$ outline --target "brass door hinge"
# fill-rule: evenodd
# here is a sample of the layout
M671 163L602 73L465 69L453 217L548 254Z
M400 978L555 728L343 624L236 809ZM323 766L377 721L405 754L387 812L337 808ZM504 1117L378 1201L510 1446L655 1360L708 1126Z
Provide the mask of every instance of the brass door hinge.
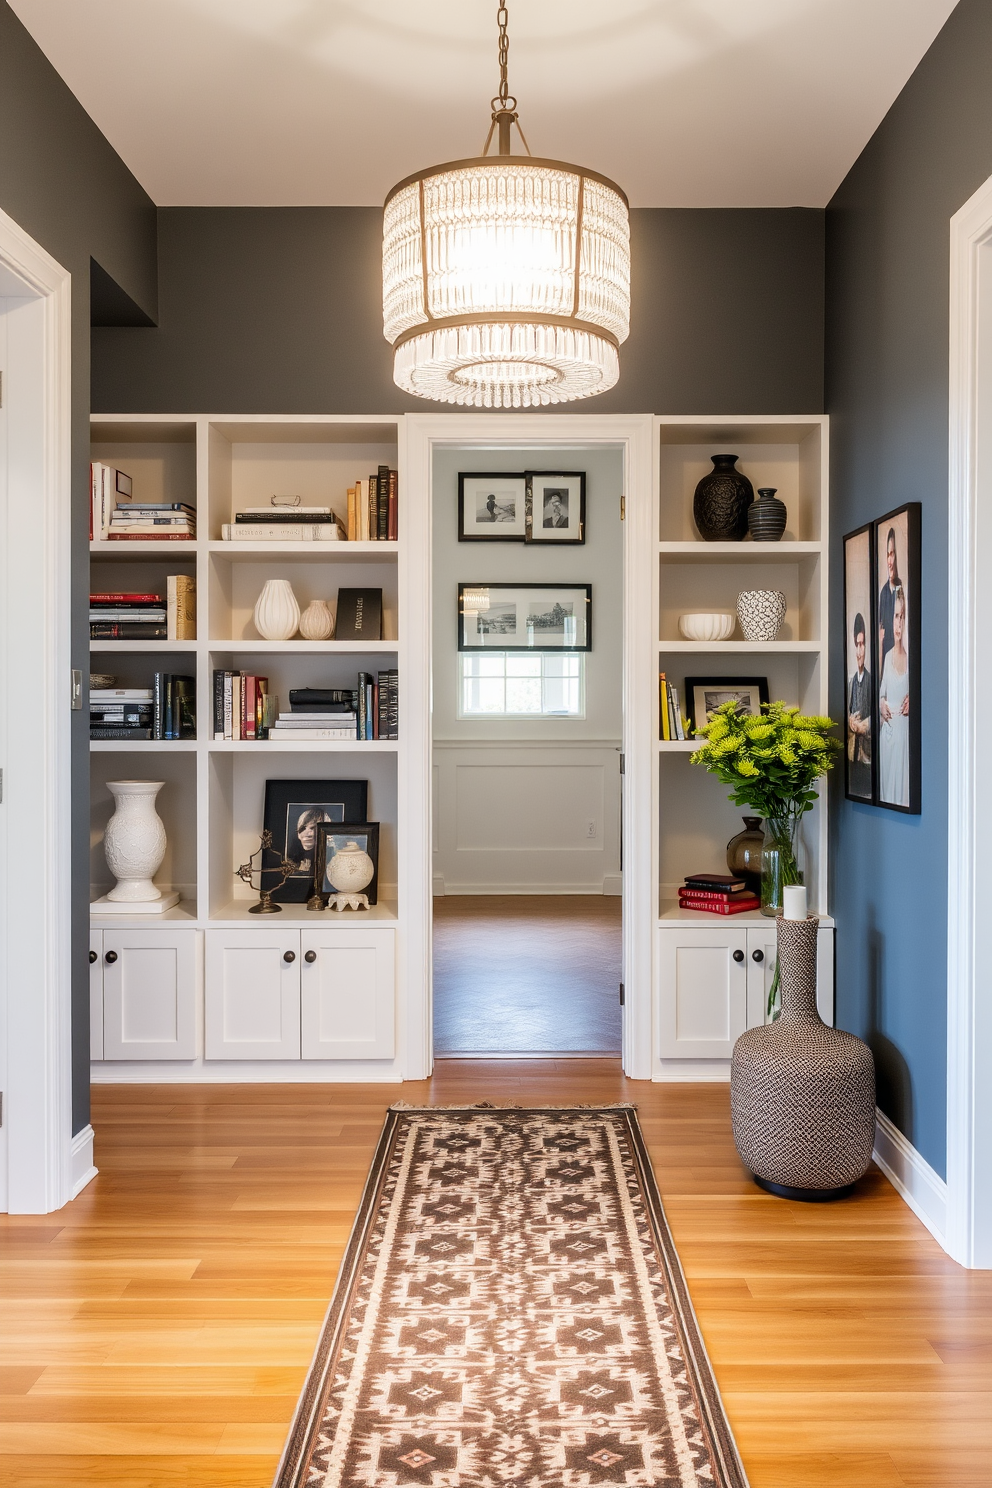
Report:
M625 520L625 495L621 494L620 499L620 517L621 521Z

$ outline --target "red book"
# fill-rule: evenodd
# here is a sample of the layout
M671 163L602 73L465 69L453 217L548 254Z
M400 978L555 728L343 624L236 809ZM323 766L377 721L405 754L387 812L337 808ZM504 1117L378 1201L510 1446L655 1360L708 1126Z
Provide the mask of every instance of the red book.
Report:
M254 740L256 736L257 702L257 678L253 675L249 674L245 679L243 692L244 725L242 737L249 740Z
M738 901L733 903L719 902L710 903L696 899L692 900L680 897L679 902L680 908L696 911L726 915L731 915L753 910L760 908L760 899L756 896L746 901Z
M694 887L683 886L679 891L681 897L696 899L705 899L713 901L728 903L734 902L755 897L753 890L747 889L725 892L717 890L710 890Z
M101 592L89 594L90 605L106 605L133 604L162 605L161 595L150 593L120 593Z
M163 528L153 532L145 533L125 532L121 533L113 532L107 533L103 541L130 541L135 542L153 541L176 542L192 542L196 540L187 533L167 533Z

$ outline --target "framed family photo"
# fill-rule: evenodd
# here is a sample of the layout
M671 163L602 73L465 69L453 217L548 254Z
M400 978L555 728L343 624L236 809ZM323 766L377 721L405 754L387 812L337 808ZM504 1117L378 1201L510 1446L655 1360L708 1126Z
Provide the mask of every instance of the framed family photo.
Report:
M353 822L364 822L368 814L368 782L364 780L296 780L275 779L265 781L264 828L272 833L272 862L286 857L299 867L273 895L275 902L304 903L309 898L319 826L326 823L338 825Z
M690 738L700 728L708 724L715 710L725 703L736 702L745 714L760 715L761 704L769 701L768 683L766 677L685 677L685 705L690 725Z
M458 541L521 542L526 540L527 476L523 473L481 473L458 473Z
M921 809L921 729L920 626L921 504L913 501L893 510L874 522L874 549L877 602L874 615L875 673L876 804L887 809L918 815Z
M484 649L506 651L591 651L592 586L587 584L572 585L507 583L503 584L463 584L458 585L458 650L464 652Z
M845 779L845 794L850 800L873 803L875 798L874 703L874 606L875 576L873 524L869 523L844 537L844 575Z
M336 892L328 873L335 854L355 845L371 858L374 870L372 881L361 891L366 895L370 906L377 904L380 823L362 821L341 825L334 823L321 823L317 830L309 897L320 897L326 909L328 898Z
M528 543L583 544L585 540L585 474L581 472L564 473L531 471L526 473L526 539Z

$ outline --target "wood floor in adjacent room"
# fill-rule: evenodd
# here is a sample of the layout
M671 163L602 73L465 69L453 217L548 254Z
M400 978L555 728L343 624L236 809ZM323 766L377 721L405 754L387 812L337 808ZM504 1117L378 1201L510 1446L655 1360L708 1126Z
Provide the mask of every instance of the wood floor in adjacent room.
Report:
M992 1274L965 1272L948 1259L880 1175L873 1172L856 1198L834 1206L794 1205L764 1195L745 1178L732 1147L727 1086L627 1083L612 1059L506 1063L443 1061L431 1082L393 1086L96 1087L93 1110L100 1175L71 1206L48 1217L1 1217L0 1481L9 1488L174 1488L268 1488L303 1379L386 1107L390 1101L545 1103L636 1101L695 1305L753 1488L989 1488L992 1472Z

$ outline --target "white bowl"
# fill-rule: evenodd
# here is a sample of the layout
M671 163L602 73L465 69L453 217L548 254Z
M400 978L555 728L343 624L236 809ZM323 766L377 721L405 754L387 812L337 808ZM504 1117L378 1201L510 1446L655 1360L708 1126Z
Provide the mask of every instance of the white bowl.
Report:
M728 639L735 629L736 617L731 611L689 613L681 615L678 622L681 635L688 640L706 642L718 641Z

